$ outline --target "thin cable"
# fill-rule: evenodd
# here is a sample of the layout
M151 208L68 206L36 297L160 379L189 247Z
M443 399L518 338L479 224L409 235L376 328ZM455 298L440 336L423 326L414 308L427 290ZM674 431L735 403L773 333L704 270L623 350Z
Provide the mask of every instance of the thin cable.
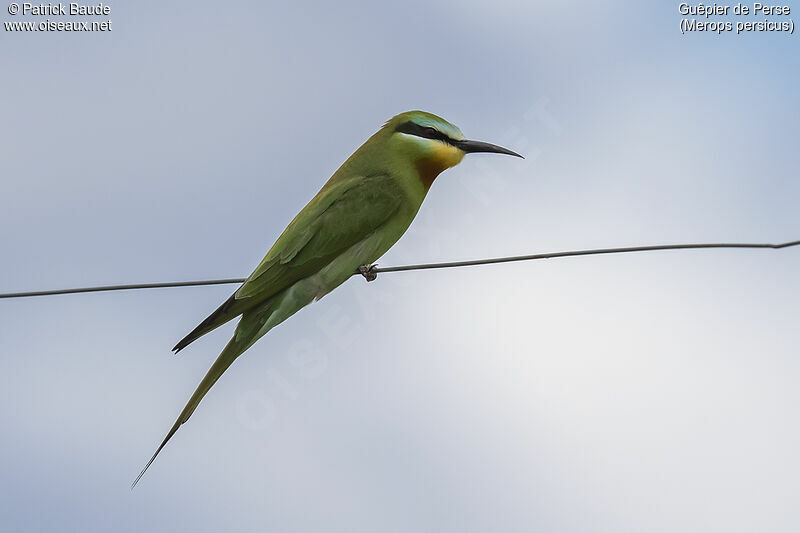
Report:
M780 244L756 243L711 243L664 245L655 245L634 247L565 251L549 253L463 261L410 265L391 267L374 268L370 270L375 273L436 269L503 263L522 261L565 257L649 251L714 248L741 248L780 249L800 245L800 240Z
M661 245L566 251L538 254L461 261L382 267L373 266L354 272L353 275L364 275L368 280L375 279L376 274L383 273L438 269L514 262L565 257L666 250L727 248L772 249L781 249L800 245L800 240L778 244L760 243L712 243ZM110 291L214 285L243 283L246 278L230 278L224 279L134 284L101 286L0 294L0 299Z
M177 287L198 286L226 284L241 283L245 281L245 278L232 278L230 279L207 280L172 282L115 285L62 289L39 291L10 293L0 294L0 299L7 298L14 298L68 294L111 291Z

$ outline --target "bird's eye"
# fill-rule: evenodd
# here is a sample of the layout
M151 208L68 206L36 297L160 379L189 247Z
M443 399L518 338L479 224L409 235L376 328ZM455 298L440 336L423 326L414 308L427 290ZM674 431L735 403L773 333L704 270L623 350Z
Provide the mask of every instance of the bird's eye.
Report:
M431 127L424 127L423 130L428 137L432 138L436 137L438 133L436 129Z

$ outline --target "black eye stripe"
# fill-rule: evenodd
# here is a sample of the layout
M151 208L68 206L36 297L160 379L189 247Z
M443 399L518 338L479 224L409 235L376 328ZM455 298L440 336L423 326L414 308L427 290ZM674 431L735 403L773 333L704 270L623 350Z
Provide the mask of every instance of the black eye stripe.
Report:
M411 121L408 121L398 126L395 131L404 133L420 137L438 140L450 144L454 145L455 141L443 133L429 126L422 126Z

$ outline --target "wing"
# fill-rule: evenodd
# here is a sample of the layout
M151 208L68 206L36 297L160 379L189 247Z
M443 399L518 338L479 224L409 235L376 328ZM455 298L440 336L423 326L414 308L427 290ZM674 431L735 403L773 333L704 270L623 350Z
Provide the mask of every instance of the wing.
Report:
M401 185L388 175L377 175L369 177L356 177L339 183L324 187L294 219L284 231L256 269L232 296L173 348L177 352L201 336L213 330L259 304L299 280L316 273L337 256L382 226L400 207L407 196Z
M255 297L268 297L289 285L283 281L288 278L291 283L318 271L332 259L376 230L396 212L406 197L405 190L393 179L385 174L366 178L356 178L342 184L321 197L316 205L309 204L290 224L261 263L235 294L236 299Z

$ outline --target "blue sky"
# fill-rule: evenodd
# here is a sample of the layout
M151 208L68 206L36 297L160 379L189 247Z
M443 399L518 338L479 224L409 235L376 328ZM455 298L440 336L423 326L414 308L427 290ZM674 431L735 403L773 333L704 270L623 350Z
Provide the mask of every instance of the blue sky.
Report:
M0 524L8 531L488 531L796 531L799 462L797 325L800 320L798 250L673 252L584 258L437 272L383 275L370 286L355 278L264 337L227 372L132 493L127 489L232 331L223 327L173 358L168 349L230 294L232 287L156 290L0 301L0 428ZM678 2L617 2L614 6L575 1L558 2L287 3L111 2L112 33L0 33L2 193L0 197L0 291L247 275L288 222L346 157L390 116L408 109L427 109L456 123L468 137L503 144L528 156L523 160L476 155L439 177L411 230L381 261L385 265L609 246L704 241L785 241L798 239L800 50L796 34L680 35Z

